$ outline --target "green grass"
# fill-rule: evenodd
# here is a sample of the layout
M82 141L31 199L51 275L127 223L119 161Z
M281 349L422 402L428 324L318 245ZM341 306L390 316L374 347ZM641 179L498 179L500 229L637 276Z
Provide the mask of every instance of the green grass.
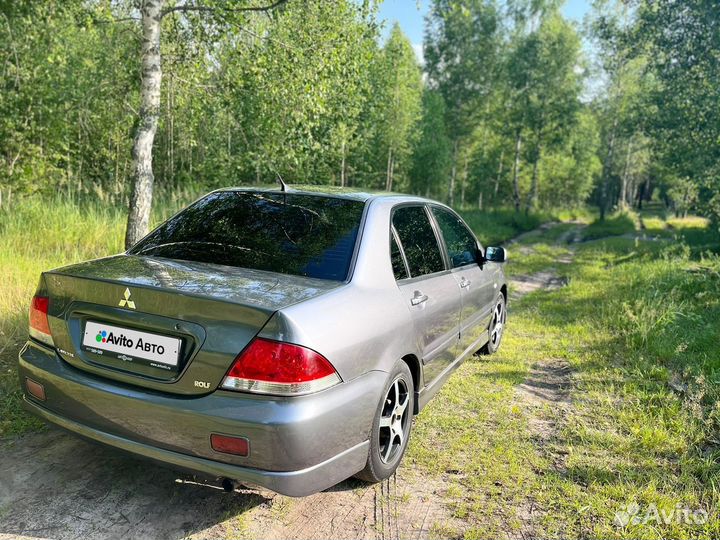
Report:
M681 238L677 243L637 241L618 237L578 245L573 263L559 266L556 261L568 248L554 245L542 235L524 245L539 250L526 256L536 259L524 269L532 271L553 267L570 281L564 289L534 292L512 305L503 348L497 356L476 358L466 363L418 418L409 456L416 467L451 478L454 512L469 523L465 538L489 538L501 535L558 538L717 538L720 534L720 496L716 488L720 477L720 325L720 257L701 255ZM532 364L561 360L572 366L571 406L567 412L551 403L538 408L523 406L516 386L527 378ZM615 513L638 503L642 517L654 506L667 514L678 506L710 514L706 524L649 521L620 527L614 523ZM539 441L532 427L539 422L555 426L548 440ZM528 516L534 516L528 534ZM715 250L720 240L715 234Z
M672 228L677 229L706 229L710 227L710 223L707 218L696 216L689 216L682 218L671 218L667 220L667 225Z
M658 232L666 230L668 226L666 221L664 219L657 217L642 217L642 223L643 227L647 232L652 233Z
M553 212L558 220L565 222L570 221L589 223L593 221L597 218L598 214L597 210L587 207L578 207L580 208L568 209L559 209Z
M603 220L598 219L592 222L585 230L583 236L584 240L590 240L612 236L618 236L629 233L635 232L638 227L637 215L631 212L628 211L624 212L619 212L612 215L608 216Z

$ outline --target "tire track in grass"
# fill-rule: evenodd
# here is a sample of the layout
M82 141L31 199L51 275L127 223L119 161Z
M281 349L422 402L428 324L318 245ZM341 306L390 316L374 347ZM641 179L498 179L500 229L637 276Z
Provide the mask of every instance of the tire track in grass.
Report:
M560 473L566 470L565 464L567 453L559 448L559 433L572 409L571 389L572 385L572 371L569 363L563 359L548 357L534 363L524 381L515 388L514 404L521 409L526 419L530 437L536 450ZM510 298L516 300L536 290L553 290L567 285L567 280L558 276L556 268L552 268L528 275L514 276L510 281ZM520 509L516 516L521 520L520 534L523 538L536 536L536 524L543 514L543 510L536 505L534 500L530 494L525 507ZM563 233L555 242L557 246L577 243L580 239L583 226L580 225ZM556 260L563 265L571 264L575 253L571 246L569 253Z

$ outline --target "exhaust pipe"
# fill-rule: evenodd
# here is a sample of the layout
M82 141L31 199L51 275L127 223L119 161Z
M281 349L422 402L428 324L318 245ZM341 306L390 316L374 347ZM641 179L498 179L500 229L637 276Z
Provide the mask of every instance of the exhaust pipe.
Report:
M222 487L225 492L230 493L234 492L236 487L236 483L234 480L227 478L223 478L221 483Z

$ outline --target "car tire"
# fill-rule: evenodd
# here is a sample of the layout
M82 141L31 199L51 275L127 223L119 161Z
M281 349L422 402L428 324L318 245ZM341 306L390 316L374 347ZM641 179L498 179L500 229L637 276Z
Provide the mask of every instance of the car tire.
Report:
M500 347L506 321L507 309L506 299L504 293L500 291L494 305L492 318L488 327L488 333L489 341L480 349L479 353L485 355L494 354Z
M404 361L400 360L394 366L387 383L382 394L383 398L379 404L372 425L368 458L365 468L354 476L368 482L379 482L390 477L397 469L403 457L408 444L412 426L415 394L412 375L408 366Z

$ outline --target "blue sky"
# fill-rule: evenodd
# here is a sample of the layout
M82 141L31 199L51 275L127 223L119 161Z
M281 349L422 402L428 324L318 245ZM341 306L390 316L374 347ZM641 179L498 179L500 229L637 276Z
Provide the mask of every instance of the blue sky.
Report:
M431 0L384 0L380 7L378 18L386 20L384 35L387 34L395 21L399 22L403 31L411 41L416 52L420 57L422 46L424 18L427 13ZM563 14L568 18L581 23L584 16L590 9L590 0L566 0L562 10Z

